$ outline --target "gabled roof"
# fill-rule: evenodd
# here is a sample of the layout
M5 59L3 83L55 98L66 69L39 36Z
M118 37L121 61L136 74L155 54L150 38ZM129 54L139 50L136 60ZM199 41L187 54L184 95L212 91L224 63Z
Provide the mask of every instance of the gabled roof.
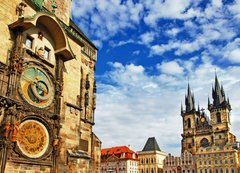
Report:
M133 153L135 152L131 150L126 146L116 146L118 147L106 148L101 150L102 155L109 155L113 154L117 155L115 154L128 153Z
M156 137L152 137L148 138L148 139L142 151L161 151L155 138Z
M138 160L138 156L136 152L133 151L126 146L116 146L118 147L106 148L101 150L101 162L110 161L112 161L111 159L109 160L109 158L118 158L118 160Z

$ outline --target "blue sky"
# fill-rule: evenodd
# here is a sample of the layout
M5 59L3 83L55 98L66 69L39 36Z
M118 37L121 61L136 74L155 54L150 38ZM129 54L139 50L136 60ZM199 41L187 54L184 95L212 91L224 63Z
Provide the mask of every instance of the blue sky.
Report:
M72 15L74 21L95 44L99 48L96 75L98 91L97 96L96 124L94 130L103 143L102 148L130 144L136 152L142 149L148 137L155 136L161 149L168 153L179 154L182 129L182 120L180 114L180 104L183 103L188 81L195 95L196 103L199 103L201 108L207 108L207 99L211 94L211 88L214 81L215 70L217 71L218 77L230 99L233 111L231 115L232 129L239 140L240 118L240 77L240 0L146 0L73 0Z

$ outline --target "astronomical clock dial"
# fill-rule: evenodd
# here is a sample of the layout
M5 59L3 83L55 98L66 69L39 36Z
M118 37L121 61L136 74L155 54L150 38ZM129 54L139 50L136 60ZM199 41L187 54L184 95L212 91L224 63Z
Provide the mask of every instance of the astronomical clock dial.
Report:
M205 118L202 117L201 120L202 123L205 122Z
M34 120L27 120L20 124L19 129L17 140L17 144L23 155L24 155L30 158L39 158L45 154L48 148L50 142L49 138L49 134L47 128L41 122Z
M28 103L32 105L40 108L44 108L50 105L52 102L54 98L54 89L53 84L50 78L46 72L41 68L37 66L33 65L30 65L25 68L22 73L20 79L20 92L22 96Z

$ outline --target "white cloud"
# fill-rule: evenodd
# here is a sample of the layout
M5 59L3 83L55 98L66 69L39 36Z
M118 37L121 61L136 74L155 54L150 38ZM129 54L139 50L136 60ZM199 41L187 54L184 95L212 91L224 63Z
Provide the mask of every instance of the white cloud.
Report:
M178 28L173 28L171 29L166 31L166 33L170 36L171 36L175 37L181 30Z
M186 11L189 6L191 3L191 1L189 0L180 0L182 1L176 0L169 0L161 1L157 0L145 1L142 0L142 2L147 10L148 12L146 16L144 18L145 23L152 26L156 26L157 22L162 18L173 19L179 19L188 18L192 17L196 15L196 13L192 12L188 14Z
M129 40L120 41L116 42L111 41L110 44L110 46L115 47L122 46L127 44L134 43L134 40L133 39L129 39Z
M157 64L157 69L158 69L163 73L174 75L181 74L184 72L184 68L179 65L178 62L174 61L171 61L167 62L162 62L161 64Z
M227 44L223 49L224 56L223 57L233 63L240 63L240 38L236 38L235 40Z
M135 51L131 54L135 55L139 55L140 53L140 51L138 50Z
M239 78L240 66L232 66L224 69L212 64L211 61L202 61L202 64L197 65L194 62L200 58L194 57L189 60L176 60L172 61L184 64L193 63L194 69L191 73L185 75L173 76L167 74L151 75L146 74L143 66L135 65L134 64L124 65L120 63L110 63L112 70L106 73L103 77L115 84L105 84L100 81L98 83L99 90L97 97L96 123L95 128L96 133L103 142L103 147L110 147L120 145L126 145L131 144L134 150L138 151L142 149L148 137L155 136L162 150L168 153L180 154L180 147L182 127L182 120L180 114L180 103L184 101L184 96L187 85L187 76L189 77L190 83L195 95L196 103L200 102L200 107L207 108L207 99L210 94L211 97L211 88L214 81L214 69L217 68L218 76L224 87L226 94L230 97L230 101L233 109L231 118L233 122L233 132L239 140L239 133L236 133L238 129L240 110L238 105L240 104L240 90L238 89L240 82Z
M140 36L141 42L145 44L149 44L150 43L154 40L155 34L154 32L147 32L141 35Z
M121 1L117 0L99 0L81 1L73 0L72 12L73 16L78 19L80 27L84 28L85 32L90 33L90 35L102 40L106 40L110 38L120 31L124 29L133 27L140 22L141 18L141 14L143 9L143 5L139 3L135 3L131 0L122 3Z

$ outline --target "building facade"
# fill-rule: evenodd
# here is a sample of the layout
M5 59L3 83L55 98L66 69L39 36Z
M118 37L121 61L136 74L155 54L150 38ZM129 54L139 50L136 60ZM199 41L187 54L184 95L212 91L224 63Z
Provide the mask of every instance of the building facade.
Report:
M163 169L163 161L167 155L166 153L161 151L155 137L149 137L142 151L138 151L139 163L139 173L162 173Z
M237 152L238 148L236 142L236 137L231 132L231 125L230 116L231 106L229 101L230 100L226 98L223 86L220 86L217 76L215 76L215 83L212 89L212 94L213 102L212 104L208 98L208 109L210 113L210 118L206 115L203 109L201 111L198 106L198 110L195 109L195 101L193 93L192 93L189 84L188 87L187 94L185 97L185 110L181 109L181 114L183 121L182 148L182 152L187 151L195 155L196 159L196 168L198 173L232 173L237 172L238 166L238 159Z
M224 146L219 146L200 148L199 151L195 154L196 158L197 164L196 163L197 173L238 173L238 153L236 149L237 148L230 145L226 145Z
M94 77L95 66L97 58L97 48L75 24L70 18L71 10L71 0L11 0L2 0L0 4L0 44L1 48L0 53L0 173L24 172L28 173L33 172L43 173L51 172L88 173L99 172L101 142L93 132L92 128L94 124L94 112L96 108L96 83Z
M196 173L196 158L192 154L187 151L185 151L180 157L176 157L170 154L164 159L163 173Z
M115 147L102 149L101 154L101 173L138 173L138 156L136 152L132 151L130 146L117 146L119 147Z

